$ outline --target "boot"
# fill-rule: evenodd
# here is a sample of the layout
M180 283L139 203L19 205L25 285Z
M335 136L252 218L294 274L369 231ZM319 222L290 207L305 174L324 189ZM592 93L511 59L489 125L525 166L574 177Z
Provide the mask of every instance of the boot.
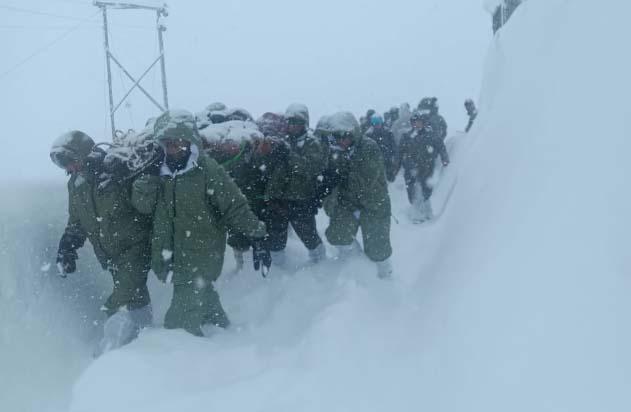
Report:
M390 258L387 259L381 262L376 262L377 268L378 270L377 275L379 279L391 279L393 270L391 260Z
M132 310L122 310L116 313L107 319L104 325L104 335L94 353L95 358L111 350L119 348L133 341L138 335L140 330L151 325L153 320L151 304L141 308Z
M320 243L315 249L309 250L309 257L310 263L314 264L322 261L326 259L326 249L323 243Z

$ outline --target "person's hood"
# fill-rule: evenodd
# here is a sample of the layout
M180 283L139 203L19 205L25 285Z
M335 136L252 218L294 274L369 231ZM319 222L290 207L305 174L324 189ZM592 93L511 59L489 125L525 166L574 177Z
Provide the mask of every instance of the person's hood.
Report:
M162 147L164 145L164 141L170 139L181 139L190 142L192 146L202 147L202 141L197 128L195 116L192 113L185 110L173 109L165 112L156 119L154 126L154 137Z
M327 115L323 115L318 121L316 125L315 132L318 135L326 135L332 133L333 131L330 120L331 116Z
M309 127L309 112L307 107L303 104L297 103L292 103L287 109L285 113L285 118L287 119L294 118L298 118L304 121L307 128Z
M341 111L343 112L338 112L328 117L328 122L333 133L351 133L353 142L357 142L361 136L360 127L359 123L354 114L350 112L346 111Z

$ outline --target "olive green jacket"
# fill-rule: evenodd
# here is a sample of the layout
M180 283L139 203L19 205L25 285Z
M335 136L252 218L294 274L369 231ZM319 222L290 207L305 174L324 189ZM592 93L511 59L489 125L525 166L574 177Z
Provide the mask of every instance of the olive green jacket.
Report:
M193 167L182 173L171 175L153 176L145 175L135 181L132 194L133 205L144 214L153 214L152 259L152 268L160 280L177 284L185 284L199 279L215 281L222 271L226 242L226 228L253 238L262 238L266 235L265 225L257 220L256 216L251 212L246 199L234 182L217 162L201 153Z
M391 213L390 199L387 187L384 162L381 151L377 143L366 137L356 137L353 145L348 153L340 154L331 160L332 164L340 171L341 179L337 188L337 207L343 207L351 212L358 211L376 216L389 217Z
M323 173L327 165L327 149L321 144L319 140L310 133L306 133L298 138L287 137L290 147L286 173L278 173L273 177L268 190L268 196L272 198L276 198L281 200L300 201L310 200L316 198L318 181L322 179ZM283 188L283 190L278 190L278 188Z
M211 151L207 152L208 156L217 162L229 175L234 181L248 201L253 211L265 200L266 189L269 177L266 173L263 163L255 160L252 145L248 143L244 143L241 148L240 153L235 156L227 156Z
M96 182L90 182L80 174L73 174L68 183L69 203L69 218L65 233L73 237L77 247L81 247L87 238L93 246L97 258L104 268L117 263L117 258L122 254L137 245L149 242L151 229L150 220L138 212L131 203L131 185L127 182L122 183L112 182L103 187L99 187Z

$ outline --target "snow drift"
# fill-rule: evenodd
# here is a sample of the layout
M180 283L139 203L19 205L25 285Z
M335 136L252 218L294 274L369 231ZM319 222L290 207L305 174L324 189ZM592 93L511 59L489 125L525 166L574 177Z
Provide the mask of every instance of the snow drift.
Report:
M440 222L429 226L412 226L405 222L392 228L396 282L377 282L373 266L360 258L341 266L330 264L291 275L279 273L266 282L249 272L221 279L218 285L227 310L237 327L203 340L177 331L149 330L139 340L92 363L75 387L72 411L195 411L199 410L318 411L626 411L631 409L629 301L631 261L627 248L631 197L624 188L630 170L626 157L631 148L631 115L629 106L631 62L626 47L631 31L626 21L631 5L619 0L606 7L587 0L530 0L522 5L490 46L477 125L459 145L451 167L458 169L458 185ZM406 206L400 182L392 188L395 214L402 215ZM305 253L294 244L296 254Z

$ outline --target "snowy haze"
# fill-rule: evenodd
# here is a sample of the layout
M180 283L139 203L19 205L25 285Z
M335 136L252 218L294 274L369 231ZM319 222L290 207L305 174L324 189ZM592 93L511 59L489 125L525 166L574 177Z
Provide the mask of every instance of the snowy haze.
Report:
M478 0L440 1L436 0L346 1L327 0L298 2L286 0L250 1L205 1L177 0L169 3L170 15L166 20L165 42L170 105L196 111L217 100L232 106L243 106L257 116L266 111L282 111L290 102L299 101L309 105L314 123L318 116L338 110L350 110L359 115L372 107L381 112L406 101L414 105L425 95L437 95L452 130L460 130L467 124L462 104L466 97L477 98L486 47L491 37L490 20ZM48 159L49 143L58 135L70 129L84 130L98 140L109 140L109 129L101 16L90 1L74 0L25 1L7 0L2 3L11 7L82 19L87 22L0 8L0 73L10 70L25 58L42 49L76 25L81 26L23 65L0 77L0 111L3 121L2 144L11 147L9 161L2 162L0 179L58 177L59 173ZM154 28L155 15L149 12L111 11L111 50L135 77L139 76L158 53ZM131 94L130 107L123 105L117 114L117 128L141 128L146 118L156 114L156 109L137 91ZM157 97L161 98L159 70L153 70L142 84ZM121 97L130 83L113 66L114 95Z
M451 134L447 142L452 160L447 172L457 175L457 185L442 217L431 225L412 225L407 220L408 205L401 178L390 187L394 214L401 223L392 225L394 281L377 281L373 264L357 257L344 264L329 262L294 274L277 271L266 281L250 270L231 277L234 261L228 252L226 272L216 284L235 327L206 339L154 327L133 343L92 362L89 354L100 329L95 311L109 289L108 275L97 270L88 247L80 251L79 272L61 282L48 271L65 218L64 184L32 183L19 190L12 183L0 187L7 198L2 203L0 317L0 411L144 412L225 410L230 411L321 411L626 412L631 410L631 299L631 258L628 252L631 202L628 186L631 121L628 43L630 2L616 0L603 4L589 0L527 0L494 39L490 39L490 18L482 11L482 1L418 2L398 12L381 10L379 16L389 22L383 33L399 32L396 61L371 65L373 46L388 39L388 34L360 42L367 19L376 18L371 4L299 6L293 3L276 14L258 11L247 18L239 11L256 9L238 2L216 7L233 10L230 19L186 7L178 24L174 3L167 43L173 105L200 107L215 99L242 105L255 112L283 108L289 100L303 100L318 115L339 107L360 112L373 105L382 110L397 100L417 101L416 84L459 97L452 103L438 91L449 121L460 116L461 96L480 90L480 115L470 135ZM47 163L48 129L37 122L40 105L27 99L18 111L3 105L1 112L26 119L11 134L33 128L32 142L41 142L42 164ZM96 134L105 127L100 109L87 121L54 101L46 109L65 111L49 118L62 130L75 126ZM277 41L266 45L274 59L263 59L257 46L271 18L286 23L289 33L271 24ZM168 302L169 288L152 281L150 286L159 324ZM7 86L19 101L22 92L42 96L35 83L18 83L15 77ZM64 59L55 61L72 80L82 78L89 65L67 66ZM378 88L366 75L386 71L395 87ZM305 249L293 238L288 246L292 260L305 261ZM70 99L90 89L65 85L56 98ZM195 44L209 45L198 61L182 50L198 50ZM428 26L410 14L410 8L430 15ZM437 84L422 85L423 74L437 72ZM71 1L54 1L65 14L75 10ZM102 53L94 52L94 71L101 74ZM90 111L88 99L75 103L75 111ZM94 101L103 104L101 85L94 87ZM426 52L446 64L427 65ZM23 68L46 78L46 71L29 65ZM418 51L416 65L409 65L411 49ZM29 141L14 150L22 150L39 148ZM340 32L357 53L347 53ZM347 30L320 20L345 22ZM268 67L290 68L282 76ZM301 59L288 59L288 52L303 53ZM235 62L251 62L251 72ZM320 231L328 223L319 215ZM230 35L212 30L224 26ZM231 58L216 62L222 52ZM249 33L244 45L239 33ZM54 91L52 78L45 90Z

